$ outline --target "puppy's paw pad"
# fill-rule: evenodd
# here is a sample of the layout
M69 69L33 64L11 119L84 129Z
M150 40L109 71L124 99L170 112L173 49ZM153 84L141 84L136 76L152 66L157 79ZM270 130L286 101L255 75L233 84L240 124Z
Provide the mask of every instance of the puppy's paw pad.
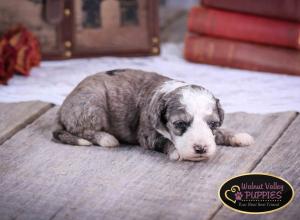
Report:
M232 138L231 141L231 145L234 146L248 146L254 144L254 140L252 136L246 133L237 133L239 134L235 134Z
M180 160L180 156L178 152L176 151L178 150L175 150L170 153L169 154L169 159L173 161L175 161Z
M100 142L99 140L99 145L103 147L107 147L111 148L112 147L116 147L120 145L119 142L114 136L107 134L108 135L104 135L102 136Z

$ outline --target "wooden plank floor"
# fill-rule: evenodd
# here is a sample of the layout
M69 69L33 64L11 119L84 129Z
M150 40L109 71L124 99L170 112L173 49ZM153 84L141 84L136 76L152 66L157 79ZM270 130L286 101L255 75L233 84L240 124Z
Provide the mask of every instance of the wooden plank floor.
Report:
M42 114L46 111L52 106L51 104L37 101L30 101L32 102L9 103L0 103L0 144L1 144L6 140L9 138L18 131L33 121ZM11 120L6 120L9 119Z
M292 123L280 138L267 154L265 155L257 166L253 171L258 172L270 173L284 178L290 182L294 188L295 192L295 197L293 202L286 208L280 211L266 215L255 216L257 217L254 219L262 219L266 220L277 219L299 219L300 215L299 205L300 203L300 116L298 115L296 119ZM238 213L234 212L227 208L223 207L216 212L216 216L212 219L217 220L247 220L253 219L253 216Z
M300 184L299 173L300 119L296 112L287 112L262 115L256 114L236 113L226 115L225 126L232 129L249 132L255 137L256 142L254 146L242 148L224 147L219 147L217 154L213 159L207 162L170 162L165 155L155 152L144 150L137 146L125 146L115 149L107 149L99 147L79 147L59 144L51 141L51 132L57 108L54 107L30 124L5 141L0 147L0 219L130 219L247 219L252 217L235 213L222 206L218 198L217 193L220 186L229 177L246 172L257 171L272 173L282 176L289 180L295 188L297 195L294 202L284 210L276 212L270 216L274 219L280 219L284 215L286 220L293 219L300 214L300 210L296 207L299 203L299 188ZM1 121L8 124L15 116L0 114ZM6 104L0 104L0 112L7 108ZM14 107L11 103L9 108L13 111Z

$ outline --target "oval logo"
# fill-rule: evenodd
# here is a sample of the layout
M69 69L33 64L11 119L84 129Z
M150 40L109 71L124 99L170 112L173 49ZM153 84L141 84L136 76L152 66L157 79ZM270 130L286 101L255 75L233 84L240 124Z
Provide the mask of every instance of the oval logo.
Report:
M290 183L283 179L272 175L260 173L248 173L250 174L245 174L234 177L225 182L221 187L219 191L219 196L223 204L228 207L236 211L249 214L253 214L270 213L285 207L293 200L294 195L294 191Z

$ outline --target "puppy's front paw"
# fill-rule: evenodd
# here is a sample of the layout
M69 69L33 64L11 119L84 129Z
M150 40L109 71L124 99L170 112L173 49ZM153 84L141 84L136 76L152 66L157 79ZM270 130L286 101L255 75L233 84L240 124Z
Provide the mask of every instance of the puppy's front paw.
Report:
M118 140L112 135L102 132L104 133L101 133L100 137L97 138L97 141L100 146L105 147L110 147L108 148L116 147L120 145Z
M254 140L252 136L246 133L236 133L238 134L234 134L230 140L230 145L233 146L239 147L242 146L248 146L254 144Z
M170 160L175 161L176 161L180 160L180 156L177 150L174 150L168 154Z
M93 144L87 140L83 139L84 138L80 138L77 140L78 144L78 145L83 146L90 146Z

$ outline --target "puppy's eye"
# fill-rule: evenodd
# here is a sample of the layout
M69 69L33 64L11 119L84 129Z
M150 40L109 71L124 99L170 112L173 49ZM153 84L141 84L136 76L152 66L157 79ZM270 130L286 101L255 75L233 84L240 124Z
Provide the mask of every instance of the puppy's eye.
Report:
M177 121L173 123L174 127L179 130L186 130L187 126L188 128L188 123L184 121Z
M210 121L209 123L208 121L208 125L212 131L213 130L217 128L218 126L219 128L219 122L214 121Z

